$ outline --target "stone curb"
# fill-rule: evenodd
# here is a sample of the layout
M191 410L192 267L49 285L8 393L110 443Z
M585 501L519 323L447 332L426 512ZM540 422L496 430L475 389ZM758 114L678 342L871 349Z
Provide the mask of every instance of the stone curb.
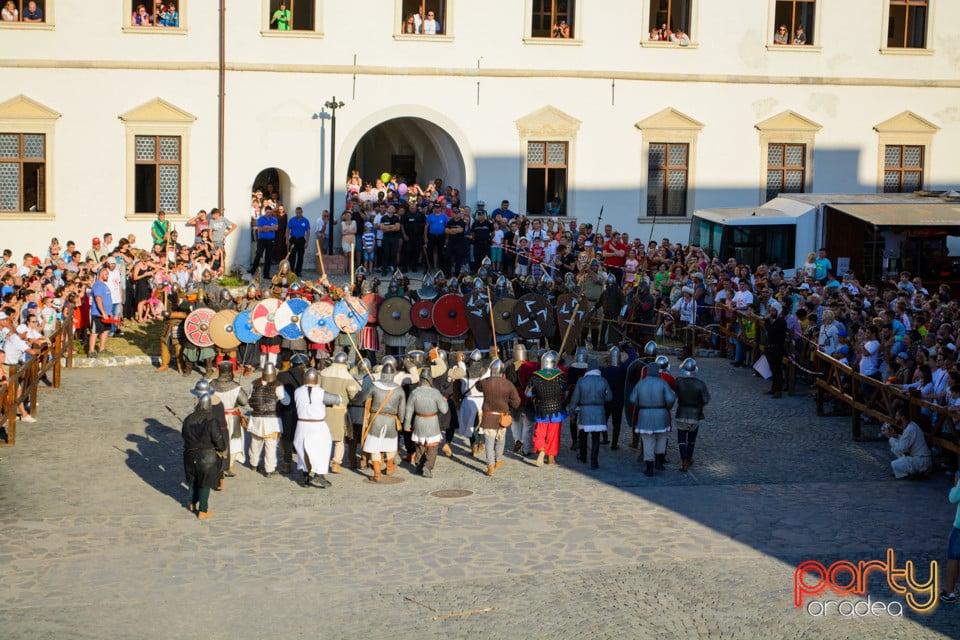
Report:
M85 357L75 357L73 361L73 368L117 367L118 366L142 366L146 365L159 366L159 358L145 355L140 356L121 356L89 358Z

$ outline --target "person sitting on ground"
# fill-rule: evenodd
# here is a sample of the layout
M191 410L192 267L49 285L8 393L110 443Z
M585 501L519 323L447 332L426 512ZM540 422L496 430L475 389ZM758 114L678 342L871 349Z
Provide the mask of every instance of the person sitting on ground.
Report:
M902 433L898 435L897 431L887 423L883 426L881 432L883 436L887 438L892 452L898 457L890 463L895 478L916 477L924 475L931 470L931 453L923 433L915 422L909 420L906 407L899 407L895 412L896 425L902 429Z

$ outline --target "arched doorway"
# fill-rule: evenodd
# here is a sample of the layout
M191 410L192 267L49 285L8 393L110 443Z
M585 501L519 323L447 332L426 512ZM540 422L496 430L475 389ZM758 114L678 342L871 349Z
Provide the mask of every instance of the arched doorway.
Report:
M287 173L281 169L274 167L267 167L258 172L251 186L251 198L260 197L265 205L269 201L275 208L284 207L284 218L279 220L280 226L276 237L280 239L284 237L287 217L293 214L289 204L293 198L291 181ZM278 241L271 261L275 264L286 255L285 243ZM256 222L252 220L250 236L250 259L251 261L256 249L256 241L253 230Z
M396 173L404 177L407 184L419 183L423 187L437 178L443 179L443 185L450 185L460 190L462 198L466 199L467 177L463 154L451 135L438 125L419 117L397 117L383 122L368 130L360 139L354 149L346 173L349 177L351 170L357 170L364 181L372 184L384 172Z

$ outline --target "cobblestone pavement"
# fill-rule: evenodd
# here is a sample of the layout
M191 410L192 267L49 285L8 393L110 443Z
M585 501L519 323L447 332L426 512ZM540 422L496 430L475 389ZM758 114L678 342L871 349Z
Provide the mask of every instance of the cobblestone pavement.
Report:
M949 482L941 475L922 482L893 482L884 443L851 443L848 418L817 418L809 397L769 399L762 381L717 359L700 362L714 397L698 440L695 467L686 475L676 470L677 444L671 443L669 469L651 480L642 475L635 449L601 450L601 469L591 472L570 453L567 428L558 466L539 468L513 455L493 479L460 445L454 459L440 458L433 479L420 478L402 464L398 484L375 487L354 471L331 477L333 489L302 489L286 476L266 479L243 467L211 501L212 520L199 522L186 511L178 424L163 405L184 415L190 410L192 380L138 366L65 371L60 391L43 389L38 424L20 426L16 448L0 450L0 522L6 543L0 553L0 615L4 638L352 638L369 633L401 638L915 638L960 636L960 608L944 604L927 616L845 618L835 611L822 619L792 605L794 568L803 560L884 559L887 547L896 549L898 561L913 560L924 578L931 559L943 563L953 510L946 498ZM869 581L871 599L903 602L878 574ZM441 489L466 489L474 494L461 499L438 499L429 492Z

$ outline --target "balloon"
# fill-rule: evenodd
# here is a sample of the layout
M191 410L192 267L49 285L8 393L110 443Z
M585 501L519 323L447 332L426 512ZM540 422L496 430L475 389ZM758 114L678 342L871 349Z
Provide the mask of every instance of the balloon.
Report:
M407 194L408 188L406 184L402 183L398 185L398 191L401 196L405 196Z
M383 183L385 184L389 182L391 177L390 173L386 172L384 172L380 177Z

